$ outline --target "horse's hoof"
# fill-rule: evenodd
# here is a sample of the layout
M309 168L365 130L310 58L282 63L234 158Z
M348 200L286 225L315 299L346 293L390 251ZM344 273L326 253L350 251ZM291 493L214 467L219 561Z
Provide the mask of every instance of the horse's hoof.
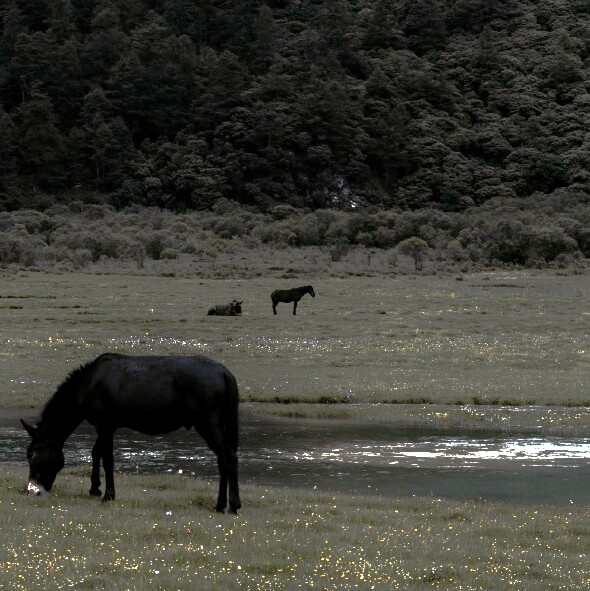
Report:
M115 495L114 493L106 492L105 493L102 499L103 502L114 501L115 499Z
M101 494L102 494L100 489L97 489L91 488L89 492L90 495L93 496L101 496Z

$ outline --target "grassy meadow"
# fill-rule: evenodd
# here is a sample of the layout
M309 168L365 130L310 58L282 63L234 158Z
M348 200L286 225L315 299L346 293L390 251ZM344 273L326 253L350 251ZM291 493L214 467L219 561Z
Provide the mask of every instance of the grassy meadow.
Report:
M2 543L0 550L0 588L25 591L51 589L131 591L162 590L320 590L422 590L431 589L549 591L587 589L590 584L590 507L540 505L417 498L392 499L321 494L310 491L243 487L244 508L238 517L212 513L216 485L180 475L150 476L119 475L119 500L105 504L84 494L88 484L87 469L66 469L60 476L53 497L26 497L22 491L27 469L9 465L0 476L0 499Z
M451 277L413 276L216 279L180 277L21 272L0 277L0 351L2 372L0 408L40 407L71 370L106 350L141 354L205 354L225 363L237 376L243 400L265 411L305 416L306 408L320 416L361 416L373 420L444 422L448 417L458 425L491 422L496 426L532 417L545 425L588 427L590 348L589 282L586 276L500 272ZM366 589L581 590L590 586L590 506L448 500L416 497L398 499L245 486L242 491L243 508L237 518L212 512L217 483L180 475L117 474L118 500L106 505L88 496L89 467L66 467L56 482L55 493L49 498L25 496L26 466L3 464L0 480L0 589L218 590ZM295 318L289 305L279 304L277 317L272 314L270 293L273 289L312 283L318 297L302 299ZM243 316L232 318L206 316L209 305L243 298ZM552 407L504 407L503 403L548 405Z
M180 277L21 272L3 276L0 289L0 353L3 371L0 406L40 406L72 369L107 350L135 354L206 354L226 364L237 376L243 401L387 403L590 405L590 342L589 280L587 276L499 272L450 277L411 276L215 279ZM296 317L288 304L279 304L277 317L272 314L270 294L273 289L312 283L318 297L303 297ZM211 305L236 299L244 300L242 317L212 317L205 314Z

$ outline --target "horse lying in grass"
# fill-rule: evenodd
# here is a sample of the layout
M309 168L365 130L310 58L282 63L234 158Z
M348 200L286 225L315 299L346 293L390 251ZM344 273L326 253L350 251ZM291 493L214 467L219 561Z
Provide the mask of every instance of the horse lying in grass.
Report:
M142 433L156 435L168 433L184 426L187 430L193 426L217 456L220 478L216 510L222 512L226 507L229 487L229 511L235 514L241 506L237 478L238 416L238 390L235 377L221 364L202 356L130 356L107 353L72 372L60 386L44 408L38 425L34 427L21 420L23 426L32 438L27 453L30 468L28 491L38 494L49 494L58 472L64 467L63 447L66 440L83 420L95 425L98 437L92 450L91 495L100 496L100 463L102 459L105 476L104 501L115 499L113 447L113 434L119 428L129 428Z
M296 315L297 304L304 294L309 294L313 297L315 297L315 293L311 285L285 290L274 290L271 295L273 309L273 313L277 315L276 307L280 302L287 303L293 302L293 315Z
M207 315L228 316L234 316L242 314L242 306L243 301L234 300L228 304L224 304L216 305L212 307L208 310Z

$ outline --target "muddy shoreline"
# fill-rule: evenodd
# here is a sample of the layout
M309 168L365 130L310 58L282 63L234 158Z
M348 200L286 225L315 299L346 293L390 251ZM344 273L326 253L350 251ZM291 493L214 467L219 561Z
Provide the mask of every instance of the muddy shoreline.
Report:
M532 405L526 406L474 405L412 404L329 404L295 403L289 404L258 402L241 403L241 415L248 417L265 417L279 421L310 420L341 422L351 424L384 424L394 428L404 429L479 432L495 431L499 432L580 437L590 436L590 407L567 407ZM0 408L0 426L18 425L20 418L35 422L41 414L41 408L29 407Z

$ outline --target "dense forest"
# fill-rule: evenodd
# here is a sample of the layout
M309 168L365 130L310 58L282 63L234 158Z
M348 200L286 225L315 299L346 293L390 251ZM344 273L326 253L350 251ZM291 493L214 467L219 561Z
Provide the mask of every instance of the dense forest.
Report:
M523 226L529 233L559 235L560 246L546 261L564 252L590 255L590 1L584 0L219 0L4 0L0 8L0 210L49 209L57 203L90 202L120 210L133 206L164 208L179 212L225 208L234 202L237 210L270 216L263 226L284 222L290 207L308 216L329 209L365 213L330 233L315 227L314 240L335 240L389 247L410 236L394 226L404 213L425 211L414 233L431 247L443 230L447 243L463 236L463 246L504 233L513 247L489 257L510 262L524 262L527 256L519 245ZM298 236L299 222L293 222L287 243L307 243ZM494 211L505 211L502 228L493 227ZM240 222L234 233L247 231Z

